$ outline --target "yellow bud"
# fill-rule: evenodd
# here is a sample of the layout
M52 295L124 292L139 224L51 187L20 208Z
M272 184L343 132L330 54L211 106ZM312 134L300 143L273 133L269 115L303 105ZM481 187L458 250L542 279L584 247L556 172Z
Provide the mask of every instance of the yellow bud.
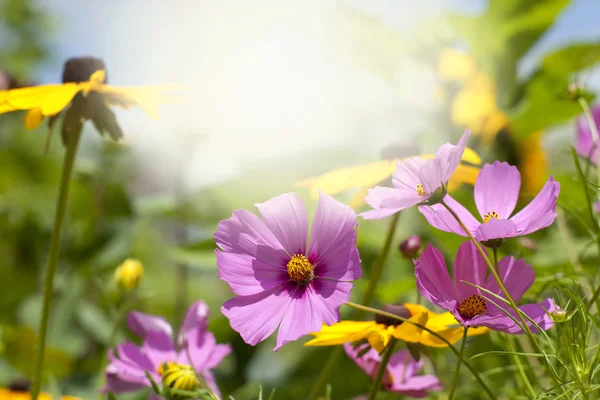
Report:
M144 269L142 263L135 259L126 259L115 271L114 276L114 280L116 285L123 289L131 291L136 289L139 285L144 273Z

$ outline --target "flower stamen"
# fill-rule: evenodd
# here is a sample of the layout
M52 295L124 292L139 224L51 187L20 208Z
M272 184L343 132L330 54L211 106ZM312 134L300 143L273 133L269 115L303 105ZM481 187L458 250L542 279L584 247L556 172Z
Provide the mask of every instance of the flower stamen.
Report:
M287 265L288 275L290 279L297 283L308 284L313 277L313 267L309 260L305 256L301 254L294 254L291 258Z
M462 301L459 306L458 309L459 314L464 318L470 319L478 315L481 315L485 313L487 309L487 304L484 298L480 295L471 295Z
M498 214L494 211L489 212L491 213L487 213L483 215L483 222L486 223L491 219L494 218L499 220L500 218Z
M196 376L194 370L188 365L173 363L164 363L158 367L157 372L161 375L163 384L167 385L172 389L187 391L194 391L200 386L200 382Z
M416 191L419 196L424 196L426 195L422 184L417 184L416 187Z

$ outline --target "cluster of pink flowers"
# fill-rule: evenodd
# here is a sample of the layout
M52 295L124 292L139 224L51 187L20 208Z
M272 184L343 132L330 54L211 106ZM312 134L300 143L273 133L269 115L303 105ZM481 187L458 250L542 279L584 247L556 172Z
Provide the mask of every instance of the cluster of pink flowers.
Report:
M214 236L217 246L216 255L219 278L227 282L236 296L225 302L220 310L247 344L256 345L278 331L274 351L310 332L319 331L323 324L330 325L340 320L339 308L349 300L354 280L361 277L361 262L357 246L357 216L353 210L330 196L321 193L310 231L308 218L303 202L297 194L287 193L256 205L260 217L246 210L236 210L229 219L221 221ZM366 201L373 209L360 215L366 219L382 219L415 205L433 227L463 236L471 236L488 247L498 247L508 238L528 234L553 224L560 186L551 176L541 192L524 208L512 216L519 196L520 174L515 167L499 161L483 167L474 188L475 202L481 221L445 192L447 183L459 164L470 134L466 131L457 145L444 144L430 160L414 158L398 163L392 181L393 187L375 187L369 191ZM484 258L471 241L460 245L451 275L440 250L429 245L419 258L414 260L417 286L424 298L453 314L457 322L466 327L484 326L500 332L518 334L523 332L515 311L503 303L504 296L496 280L490 275ZM144 371L149 371L159 380L160 363L171 362L193 365L209 386L218 393L211 371L229 351L229 347L217 344L206 328L207 307L200 302L191 308L182 330L188 339L173 342L171 328L163 319L134 313L129 319L131 330L145 339L142 348L126 343L111 352L111 363L107 369L108 390L118 392L150 385ZM404 350L392 355L382 384L388 390L414 397L425 397L428 391L439 390L442 386L435 376L417 374L423 362L415 360ZM535 280L534 271L524 260L509 256L498 261L498 274L514 301L518 302ZM528 328L534 332L548 329L554 324L549 315L557 307L551 298L542 302L519 306L520 310L528 316ZM347 345L346 352L369 376L374 376L382 360L376 352ZM453 213L463 222L463 229Z

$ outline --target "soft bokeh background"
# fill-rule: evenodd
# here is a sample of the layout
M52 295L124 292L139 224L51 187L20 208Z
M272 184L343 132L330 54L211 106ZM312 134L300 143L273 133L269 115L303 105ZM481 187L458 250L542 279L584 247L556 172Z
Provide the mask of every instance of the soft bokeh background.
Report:
M300 340L273 354L271 340L254 348L244 344L217 309L231 294L226 284L217 279L212 235L219 220L229 217L234 208L246 208L285 191L297 191L314 210L315 200L296 182L339 168L380 160L383 154L409 155L432 150L471 127L475 134L471 143L485 161L501 158L519 166L524 175L524 199L536 193L551 172L558 176L569 198L561 198L577 212L583 195L573 184L569 150L580 105L565 99L569 83L578 82L592 93L600 89L600 70L594 66L600 59L600 4L597 0L377 1L140 1L0 0L0 71L19 85L58 82L65 58L89 54L106 60L109 83L117 85L184 83L189 102L161 107L161 121L154 121L138 110L117 113L126 138L118 145L98 136L88 125L77 163L59 270L47 368L48 384L58 384L63 392L93 399L101 382L99 370L113 329L109 306L116 296L111 273L127 257L139 258L147 269L135 309L163 315L177 325L190 302L203 298L212 308L211 326L220 342L230 342L235 350L217 373L223 391L239 399L256 398L259 384L277 389L277 398L300 398L308 392L330 349L304 349ZM29 133L22 128L22 114L0 117L0 386L31 372L31 355L40 312L41 280L53 219L63 148L55 137L49 153L44 155L45 126ZM527 255L542 278L531 296L548 289L543 283L565 271L569 258L557 225L538 235L538 251ZM415 300L412 263L393 252L376 303ZM404 212L394 243L415 232L451 255L459 239L430 229L416 212ZM332 378L335 400L366 392L367 378L346 359ZM386 222L363 222L359 242L366 277L383 239ZM506 359L491 356L474 362L514 392L510 375L496 370ZM473 343L472 352L492 349L502 340L492 334ZM453 361L442 351L433 352L441 367L453 368ZM571 241L576 250L587 245L573 226ZM506 253L525 254L524 247L514 240L505 249ZM477 398L477 387L464 386L462 395ZM468 186L456 195L472 206ZM349 202L358 189L338 195ZM358 297L366 285L361 280L353 294ZM128 336L124 325L118 331L119 341Z

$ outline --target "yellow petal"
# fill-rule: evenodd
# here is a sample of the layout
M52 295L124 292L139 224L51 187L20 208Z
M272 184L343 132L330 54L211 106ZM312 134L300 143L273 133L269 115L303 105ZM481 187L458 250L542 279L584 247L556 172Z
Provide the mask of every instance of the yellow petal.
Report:
M337 345L360 340L367 337L368 333L377 324L373 321L341 321L330 326L324 325L321 330L322 331L309 333L316 337L303 345L307 346L324 346Z
M106 78L106 74L105 70L98 70L91 74L89 81L91 82L91 83L96 85L104 83Z
M430 329L446 339L446 340L452 344L456 343L462 338L464 329L455 318L453 314L449 312L445 312L429 319L426 326ZM438 338L426 331L424 331L421 339L421 343L427 346L436 347L447 347L447 344ZM488 332L488 328L483 327L479 328L470 328L466 335L473 336L483 334Z
M423 331L420 327L414 325L408 322L405 322L400 325L396 327L393 333L394 337L403 341L415 343L420 341L421 335ZM425 326L428 320L429 311L425 309L424 311L422 310L413 315L409 320L423 326Z
M184 96L170 95L166 93L168 91L181 90L181 85L162 85L150 86L128 87L116 87L108 85L101 85L95 90L106 95L106 99L109 104L125 108L129 108L138 105L152 118L157 119L159 118L158 104L180 104L188 101Z
M387 345L391 338L395 327L387 327L387 328L383 325L377 324L369 333L367 337L370 346L374 349L379 353L381 353Z
M459 164L459 165L449 181L448 188L449 191L453 191L458 188L461 184L465 183L470 185L474 185L480 170L479 168L467 165Z
M57 114L61 111L70 103L73 98L81 89L79 84L71 83L57 85L46 85L23 88L11 90L5 95L4 101L14 108L8 111L21 110L26 110L40 108L43 116L51 116Z
M31 130L36 128L43 122L44 118L44 117L40 108L36 108L28 111L25 116L25 126L26 128Z
M450 49L442 50L438 56L437 69L440 79L444 81L461 81L472 75L476 69L476 64L472 57L467 54Z
M365 204L365 198L368 193L368 189L364 188L366 189L362 189L352 197L348 204L351 208L356 210Z

